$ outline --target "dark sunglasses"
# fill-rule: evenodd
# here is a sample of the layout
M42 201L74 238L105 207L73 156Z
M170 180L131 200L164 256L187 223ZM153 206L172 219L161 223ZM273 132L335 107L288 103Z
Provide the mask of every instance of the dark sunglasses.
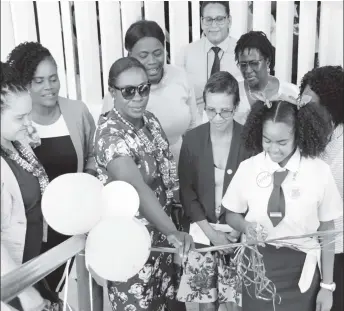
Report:
M129 100L133 99L135 97L136 91L141 97L145 97L149 95L150 91L151 84L149 83L145 83L137 86L133 86L119 87L113 86L115 89L120 90L122 95L124 99Z

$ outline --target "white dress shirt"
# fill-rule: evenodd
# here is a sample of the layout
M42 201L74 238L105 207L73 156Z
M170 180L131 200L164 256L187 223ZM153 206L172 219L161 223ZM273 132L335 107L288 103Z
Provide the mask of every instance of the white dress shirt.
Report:
M243 213L247 211L246 220L250 222L256 222L265 227L268 233L268 239L316 233L321 223L339 218L343 213L343 202L340 196L329 166L319 158L308 158L302 157L297 149L284 168L270 159L269 155L263 152L242 162L232 180L222 201L222 205L227 209L236 213ZM287 241L297 244L299 250L307 253L304 268L302 272L299 284L301 292L305 292L309 287L312 281L317 261L320 268L320 252L319 243L316 238L305 238ZM273 187L272 176L275 171L286 170L290 171L282 184L285 201L285 217L275 228L267 214L268 203ZM271 177L264 180L259 179L264 173Z
M189 77L189 80L192 81L195 91L197 104L203 104L203 92L205 84L210 76L212 67L214 62L215 54L212 48L214 46L204 35L202 38L187 45L179 54L177 60L177 64L185 69ZM222 49L219 53L220 63L220 71L227 71L233 75L238 81L242 79L241 73L236 64L234 51L237 40L229 36L217 46Z

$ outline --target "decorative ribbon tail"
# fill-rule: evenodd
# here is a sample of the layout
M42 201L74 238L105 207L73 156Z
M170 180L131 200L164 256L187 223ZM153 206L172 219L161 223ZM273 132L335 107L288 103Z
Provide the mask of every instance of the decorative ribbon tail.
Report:
M43 216L43 242L47 242L48 238L48 224Z
M71 259L70 258L67 262L64 273L65 282L65 286L63 302L63 311L66 311L68 305L69 310L73 311L67 302L68 296L69 278L69 268L71 261Z

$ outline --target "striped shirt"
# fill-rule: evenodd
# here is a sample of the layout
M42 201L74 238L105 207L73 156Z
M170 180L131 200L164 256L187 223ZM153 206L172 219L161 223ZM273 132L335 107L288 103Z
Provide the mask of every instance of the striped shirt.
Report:
M335 129L332 134L331 139L321 157L330 167L338 189L340 194L343 200L343 124L339 124ZM337 236L336 241L335 247L336 253L343 253L343 234ZM343 215L341 217L335 220L335 230L343 230Z

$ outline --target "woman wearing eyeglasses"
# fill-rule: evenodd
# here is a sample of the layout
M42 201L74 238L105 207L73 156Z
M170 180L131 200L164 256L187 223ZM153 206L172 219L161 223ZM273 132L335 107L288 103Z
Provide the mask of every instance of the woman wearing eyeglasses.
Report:
M171 150L178 164L179 155L182 142L182 137L186 131L195 127L199 122L200 117L197 112L194 90L188 81L187 76L183 69L170 65L165 65L165 36L163 31L159 25L154 21L142 20L132 24L126 32L125 41L125 46L129 56L134 57L142 63L146 70L151 87L151 92L147 106L147 110L153 113L159 120L171 146ZM104 97L103 113L112 109L113 103L110 96L108 95Z
M99 179L105 184L115 180L122 180L134 186L140 196L140 209L137 218L148 227L152 240L152 245L156 247L173 245L184 250L185 256L193 245L192 237L184 232L178 232L170 217L172 200L179 187L176 165L165 134L157 118L151 113L146 111L150 90L150 85L145 67L136 59L131 57L126 57L118 60L111 67L108 81L109 91L113 99L114 105L113 109L100 117L95 136L95 143L96 165ZM172 254L152 252L150 257L141 271L125 283L115 282L108 282L109 297L113 310L119 311L138 310L153 311L164 310L165 305L170 305L169 300L174 300L175 294L177 272L174 267Z
M241 162L249 157L241 143L240 137L243 127L232 118L239 103L239 94L238 81L228 72L220 71L211 76L206 85L203 94L205 105L205 111L210 121L190 131L185 135L182 146L179 164L180 194L181 202L191 221L203 231L206 237L212 245L224 245L236 240L235 236L230 235L231 227L223 225L223 232L213 224L226 224L225 217L225 210L221 205L222 197ZM214 254L208 253L203 257L208 259L202 263L190 257L197 254L190 254L187 267L182 277L181 284L177 299L184 301L190 301L200 303L200 310L217 310L219 303L225 304L226 310L235 311L240 300L240 294L235 291L235 276L228 277L226 268L219 269L218 266L224 267L229 265L229 257L219 253ZM192 263L198 262L197 267Z
M235 49L235 59L243 77L244 81L239 82L240 103L235 113L234 119L241 124L244 124L253 104L257 99L261 100L279 98L281 94L295 98L298 98L298 87L294 84L283 81L281 81L272 75L275 64L274 54L275 54L274 48L264 33L260 31L251 31L239 37Z

